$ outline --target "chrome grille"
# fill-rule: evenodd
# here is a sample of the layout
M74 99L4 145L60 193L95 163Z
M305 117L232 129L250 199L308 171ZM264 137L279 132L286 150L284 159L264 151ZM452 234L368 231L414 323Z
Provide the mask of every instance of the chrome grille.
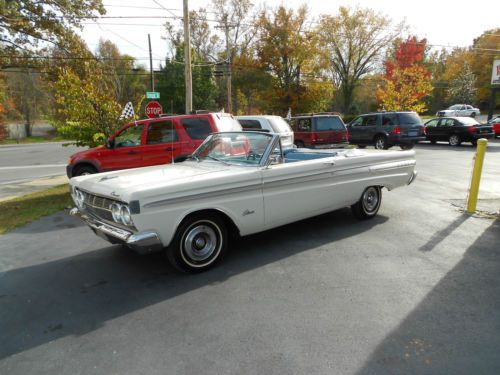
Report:
M84 201L85 209L94 215L104 220L113 221L113 219L110 208L109 208L111 204L117 202L117 201L85 192L83 192L85 197Z

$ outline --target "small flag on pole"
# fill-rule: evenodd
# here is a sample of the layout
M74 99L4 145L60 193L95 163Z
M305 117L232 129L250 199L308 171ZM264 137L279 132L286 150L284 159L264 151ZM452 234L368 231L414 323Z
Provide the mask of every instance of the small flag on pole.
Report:
M119 120L128 119L126 118L134 117L134 110L133 106L131 102L127 102L119 118Z
M287 120L290 120L292 115L291 107L289 107L286 117Z

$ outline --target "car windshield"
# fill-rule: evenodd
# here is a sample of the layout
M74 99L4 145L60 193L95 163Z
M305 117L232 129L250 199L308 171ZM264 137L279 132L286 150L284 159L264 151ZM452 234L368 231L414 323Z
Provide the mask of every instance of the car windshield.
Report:
M272 142L273 136L265 133L241 132L228 132L226 133L218 133L211 136L197 149L194 155L199 161L214 161L226 164L245 165L259 165L266 151Z
M457 110L461 109L461 105L453 105L448 108L450 110Z

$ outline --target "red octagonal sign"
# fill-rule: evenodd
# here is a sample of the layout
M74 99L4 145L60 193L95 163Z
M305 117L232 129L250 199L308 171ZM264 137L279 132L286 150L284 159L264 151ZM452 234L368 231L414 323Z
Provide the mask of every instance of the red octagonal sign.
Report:
M149 101L145 108L145 112L147 116L147 117L152 118L157 117L161 114L163 113L162 107L160 103L156 101Z

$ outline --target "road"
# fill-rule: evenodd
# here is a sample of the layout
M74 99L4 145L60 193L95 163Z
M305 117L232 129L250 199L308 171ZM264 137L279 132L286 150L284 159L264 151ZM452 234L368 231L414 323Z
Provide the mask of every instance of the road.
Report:
M384 193L381 211L374 220L359 222L345 209L241 239L232 244L230 254L217 268L196 276L181 275L172 270L160 255L142 257L101 240L79 221L62 212L0 237L0 374L359 374L500 374L500 254L498 250L500 223L485 214L500 209L500 185L499 180L500 142L490 143L480 195L482 215L470 216L460 212L466 194L474 148L466 144L454 149L445 144L416 146L419 177L411 186Z
M63 147L63 142L56 142L54 143L27 144L0 146L0 184L6 184L49 176L62 175L66 174L65 167L70 155L82 149L74 146Z

